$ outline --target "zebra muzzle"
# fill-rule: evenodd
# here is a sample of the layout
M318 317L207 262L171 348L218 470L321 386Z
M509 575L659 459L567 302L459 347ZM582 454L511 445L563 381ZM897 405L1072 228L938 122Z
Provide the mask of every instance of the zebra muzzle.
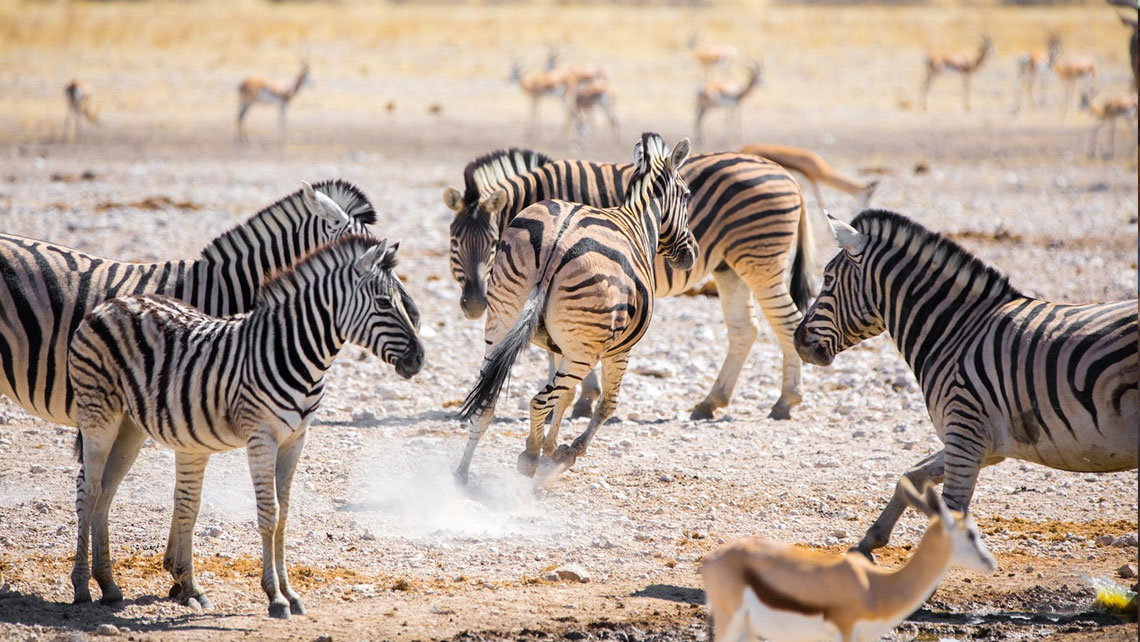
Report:
M803 361L813 365L825 367L830 365L835 355L830 354L822 342L813 337L809 337L806 325L801 323L797 328L794 334L794 343L798 354Z
M424 361L424 350L421 342L415 341L404 354L400 356L395 365L396 372L402 377L406 379L410 378L419 372L422 368Z

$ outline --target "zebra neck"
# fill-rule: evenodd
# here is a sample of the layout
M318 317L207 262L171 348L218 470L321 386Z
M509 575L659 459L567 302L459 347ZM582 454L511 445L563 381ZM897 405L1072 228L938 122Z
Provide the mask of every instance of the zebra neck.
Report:
M293 264L318 243L311 225L299 224L294 231L282 235L282 239L292 237L292 242L283 243L277 238L266 238L254 228L247 235L230 232L214 241L193 264L187 275L187 289L195 306L214 316L227 316L251 310L254 306L261 286L274 270Z
M334 293L349 291L347 285L326 277L296 283L290 291L275 292L261 298L247 318L244 329L243 344L251 346L250 350L262 350L268 354L253 355L266 365L275 368L274 375L279 377L288 388L300 393L308 393L317 388L346 341L341 312L344 303Z
M544 164L529 172L511 177L489 189L486 194L496 189L504 189L507 195L507 201L499 220L500 234L523 209L543 200L554 199L585 204L600 208L614 207L621 204L624 187L633 166L629 164L620 165L609 163L604 164L562 160Z
M906 274L902 269L887 269L876 279L882 307L880 313L889 334L923 388L938 364L958 353L956 349L963 341L969 341L978 326L990 319L997 309L1019 296L997 272L963 266L954 271L953 266L941 265L934 261L922 266L909 262L903 264L910 273Z

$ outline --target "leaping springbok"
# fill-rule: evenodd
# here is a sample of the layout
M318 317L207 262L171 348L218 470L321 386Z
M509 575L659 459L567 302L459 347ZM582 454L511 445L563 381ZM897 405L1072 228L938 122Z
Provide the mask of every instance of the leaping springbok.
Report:
M699 142L702 138L701 123L705 115L709 110L720 107L727 108L730 128L736 130L729 135L740 138L742 126L740 111L740 102L757 86L763 84L763 69L760 62L754 60L749 63L747 69L749 76L744 84L722 81L708 81L698 89L695 123L695 140Z
M821 191L817 183L821 182L835 189L845 192L858 199L860 211L869 205L872 196L879 183L877 180L864 183L843 176L831 169L827 162L811 150L776 144L753 143L742 147L739 153L752 154L773 161L787 169L800 173L812 186L820 208L825 209Z
M992 40L987 36L983 36L982 43L976 56L971 59L967 53L928 53L926 61L926 73L922 88L922 110L927 111L927 98L933 79L944 72L956 72L961 74L963 78L963 98L965 110L970 112L970 82L972 75L978 71L993 50Z
M82 120L86 119L93 124L98 125L99 121L91 108L90 97L90 92L86 84L77 79L73 79L65 87L65 97L67 104L63 137L67 140L69 131L73 132L72 140L79 141Z
M236 123L236 142L247 142L243 127L244 119L248 111L256 103L275 103L279 106L278 129L279 142L284 143L286 135L286 109L291 101L303 86L309 83L309 65L307 61L302 61L300 70L291 86L282 86L259 77L246 77L239 86L239 107Z
M972 515L948 509L932 485L925 486L921 495L905 478L901 485L908 504L929 517L927 528L914 555L903 568L893 571L876 566L857 553L835 555L806 550L755 537L741 539L720 549L701 568L713 630L713 642L742 642L763 637L771 642L797 642L808 640L874 641L885 635L929 597L952 564L983 572L996 570L997 563L982 542Z

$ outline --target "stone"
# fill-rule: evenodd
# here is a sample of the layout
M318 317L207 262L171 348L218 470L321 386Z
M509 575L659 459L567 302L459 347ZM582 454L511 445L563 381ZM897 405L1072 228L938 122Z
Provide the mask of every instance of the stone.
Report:
M589 582L590 578L587 572L580 565L570 564L555 569L554 572L561 580L585 583Z
M1123 579L1131 579L1137 577L1137 566L1134 564L1125 564L1118 568L1116 572L1119 577Z
M666 473L659 476L659 481L669 483L674 481L674 477Z
M114 625L106 623L98 625L95 631L95 635L100 636L116 636L120 634L119 629Z
M839 528L831 531L831 536L836 538L837 540L841 540L846 539L848 535L845 529Z
M47 468L44 466L39 464L35 464L30 467L30 472L34 474L38 474L47 472Z
M1116 538L1110 534L1103 534L1096 537L1096 543L1101 546L1111 546Z
M1137 533L1127 533L1114 539L1112 543L1113 547L1137 547Z

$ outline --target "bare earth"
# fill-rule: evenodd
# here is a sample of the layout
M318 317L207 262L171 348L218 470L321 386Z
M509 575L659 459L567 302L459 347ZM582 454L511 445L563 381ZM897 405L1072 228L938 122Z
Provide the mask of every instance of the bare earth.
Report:
M164 599L169 582L160 565L171 507L173 455L153 445L146 447L111 508L112 549L126 601L117 606L71 605L70 567L75 535L73 429L46 424L0 398L0 586L0 639L79 639L108 622L133 639L525 639L695 640L706 635L697 566L704 555L734 537L753 533L839 552L854 543L884 506L901 471L939 447L912 375L885 337L851 350L828 369L805 368L804 403L787 422L766 419L779 385L779 351L765 323L727 412L714 422L689 422L688 411L710 388L725 350L719 303L704 295L659 301L652 329L635 351L615 423L602 429L591 452L548 493L537 496L513 470L526 431L525 405L546 369L538 349L523 354L474 463L470 489L457 488L449 475L467 438L453 411L473 382L482 356L482 325L463 319L446 261L449 213L440 196L475 156L506 145L526 145L556 156L625 161L637 132L653 128L672 141L688 134L696 71L683 45L691 29L765 58L769 83L745 104L742 141L724 138L722 113L710 116L705 152L756 140L812 147L845 174L882 180L874 205L899 211L954 237L1034 296L1073 302L1137 297L1137 168L1123 127L1116 161L1086 159L1088 115L1061 116L1056 82L1048 109L1010 117L1013 60L1020 47L1040 44L1047 27L1061 27L1072 50L1097 53L1104 88L1127 88L1124 35L1108 9L898 9L839 9L847 27L833 25L829 9L770 6L749 15L754 27L734 19L733 6L698 11L536 7L282 7L243 2L235 20L214 20L197 5L87 7L23 6L17 25L5 7L0 106L0 230L49 240L101 255L141 261L193 256L206 241L307 181L340 176L361 186L381 212L376 234L402 240L400 273L421 308L428 365L409 383L354 347L341 354L295 481L289 540L291 575L311 614L283 622L267 619L253 497L244 453L213 458L195 538L197 568L215 608L205 614ZM1137 562L1137 472L1088 476L1009 461L983 471L972 505L1001 570L986 576L954 570L923 609L893 633L894 638L1136 640L1137 628L1095 610L1085 576L1112 578L1121 565ZM528 136L526 101L504 81L510 58L540 59L543 40L535 27L556 14L573 44L565 57L609 66L623 126L620 143L602 133L576 146L564 140L553 102L545 105L542 130ZM289 144L276 146L272 108L254 108L247 147L231 144L234 88L242 74L256 72L286 79L302 49L310 54L316 81L291 106ZM975 79L974 112L962 112L956 77L936 83L928 115L912 111L925 44L971 49L982 26L992 28L999 54ZM63 84L74 74L95 86L104 123L77 145L60 141ZM880 562L899 565L917 541L923 522L908 513ZM246 48L227 48L224 34L247 35L252 18L264 19L266 33ZM818 270L834 249L813 198ZM542 579L550 570L570 563L588 573L587 583ZM592 45L578 30L610 28L629 41ZM831 211L850 218L854 201L824 188ZM152 21L140 33L119 31L117 18ZM200 51L177 26L211 39ZM82 42L98 44L77 63L71 54ZM651 15L657 40L635 26ZM568 439L586 426L575 419L562 430ZM341 9L352 19L331 27Z

